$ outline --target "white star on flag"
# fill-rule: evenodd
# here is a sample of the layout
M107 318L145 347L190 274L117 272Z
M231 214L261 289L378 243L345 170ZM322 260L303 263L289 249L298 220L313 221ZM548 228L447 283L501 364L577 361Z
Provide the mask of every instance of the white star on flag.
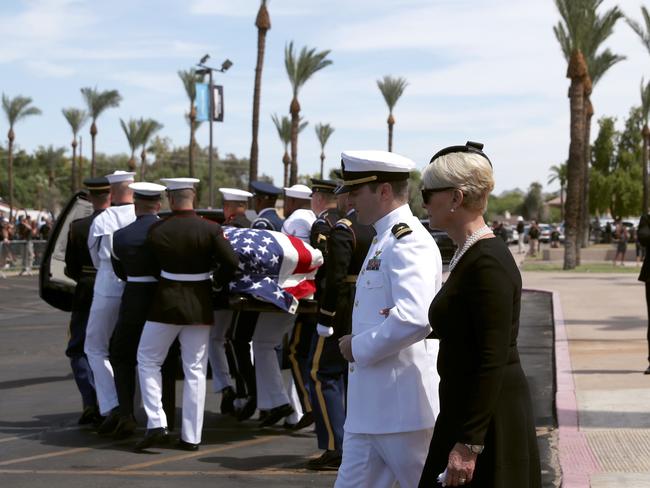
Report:
M258 289L262 287L262 286L259 282L255 282L251 287L251 289Z

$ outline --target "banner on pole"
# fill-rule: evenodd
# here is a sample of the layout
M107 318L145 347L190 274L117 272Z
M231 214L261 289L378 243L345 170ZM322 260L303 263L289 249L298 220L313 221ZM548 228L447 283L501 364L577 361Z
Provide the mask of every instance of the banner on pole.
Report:
M196 94L194 103L196 110L196 120L202 122L209 121L210 108L209 87L207 83L195 83L195 88Z
M213 120L219 122L223 122L224 118L224 109L223 90L223 86L218 85L214 85L213 88L214 89L213 93L214 107Z

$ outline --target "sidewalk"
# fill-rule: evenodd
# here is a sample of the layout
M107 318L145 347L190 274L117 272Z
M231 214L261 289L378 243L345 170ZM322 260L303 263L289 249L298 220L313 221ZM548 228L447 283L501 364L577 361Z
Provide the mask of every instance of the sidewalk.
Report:
M559 450L563 479L563 488L600 488L611 487L650 488L650 375L641 374L647 366L646 326L647 322L643 284L637 281L637 274L552 272L522 272L524 289L553 291L555 330L556 372L557 389L556 400L559 436Z

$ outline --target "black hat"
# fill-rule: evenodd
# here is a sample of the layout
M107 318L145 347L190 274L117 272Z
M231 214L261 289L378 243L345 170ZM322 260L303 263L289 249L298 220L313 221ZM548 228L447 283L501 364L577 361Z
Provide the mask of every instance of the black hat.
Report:
M110 185L109 180L105 177L93 177L91 178L87 178L83 180L83 184L86 189L92 194L101 194L110 192Z
M276 197L282 193L282 189L276 187L270 183L265 182L261 181L251 181L250 185L256 196L257 195L271 197Z
M334 192L338 185L336 181L330 180L311 178L311 189L313 193L321 192L322 193L334 193Z
M472 153L477 154L484 157L492 168L492 163L488 157L483 151L484 144L477 142L471 141L467 141L465 145L450 146L443 149L434 154L430 161L430 163L439 157L447 154L459 152Z

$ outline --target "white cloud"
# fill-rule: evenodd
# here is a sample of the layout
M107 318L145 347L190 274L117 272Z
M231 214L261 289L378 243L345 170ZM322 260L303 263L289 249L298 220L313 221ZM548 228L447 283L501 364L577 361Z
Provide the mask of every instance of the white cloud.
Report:
M24 63L27 68L35 75L44 78L67 78L72 76L76 73L75 69L60 63L56 63L42 60L31 60Z

